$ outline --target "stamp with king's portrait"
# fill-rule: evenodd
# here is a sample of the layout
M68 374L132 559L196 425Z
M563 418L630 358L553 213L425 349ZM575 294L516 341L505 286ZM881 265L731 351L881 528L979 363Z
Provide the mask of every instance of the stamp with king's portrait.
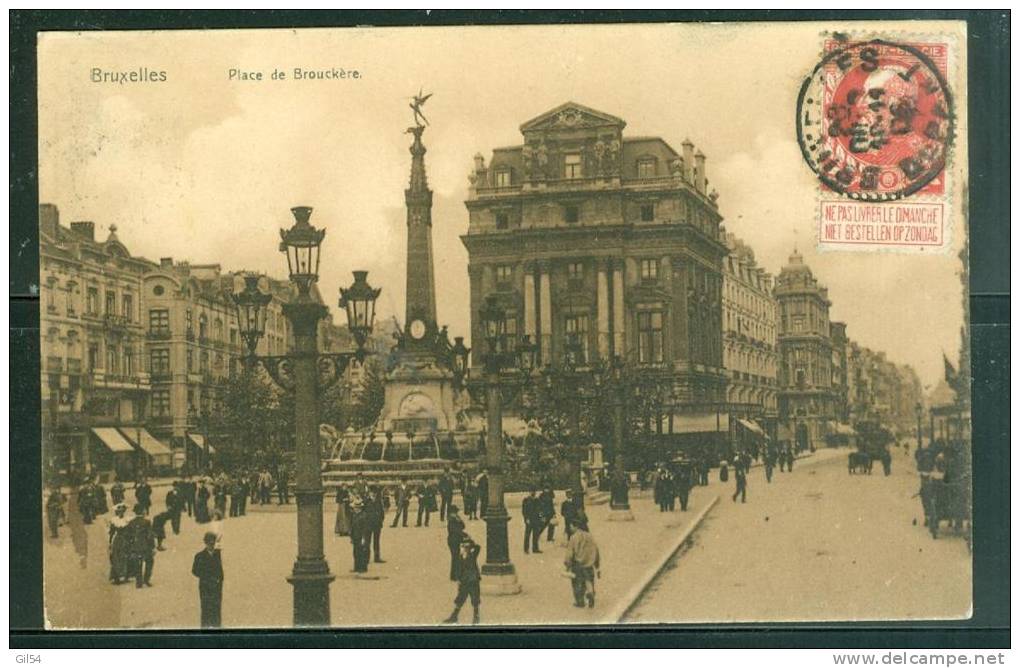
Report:
M804 159L820 180L818 216L818 245L820 249L859 250L891 249L927 252L948 248L950 239L949 199L953 190L948 183L955 124L953 96L947 81L951 44L932 41L851 40L842 35L825 39L822 58L801 86L797 107L797 136Z

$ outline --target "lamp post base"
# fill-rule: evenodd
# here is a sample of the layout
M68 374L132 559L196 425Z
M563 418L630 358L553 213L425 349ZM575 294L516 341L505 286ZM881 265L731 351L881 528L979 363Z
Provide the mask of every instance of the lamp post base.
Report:
M293 610L294 610L294 627L329 627L331 623L329 586L335 578L328 570L328 566L323 570L316 572L301 571L296 563L293 574L286 579L294 588Z
M523 589L517 579L515 569L512 563L498 564L487 564L482 565L481 571L482 577L480 585L481 592L488 596L501 596L520 594Z

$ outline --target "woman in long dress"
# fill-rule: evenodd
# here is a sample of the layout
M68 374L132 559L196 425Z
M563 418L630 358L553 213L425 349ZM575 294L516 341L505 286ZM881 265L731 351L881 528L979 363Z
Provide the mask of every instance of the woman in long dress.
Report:
M110 564L110 579L113 584L120 584L129 578L129 535L125 530L130 520L126 515L126 505L122 503L115 506L115 514L109 521L109 541L108 545Z
M351 532L351 521L350 492L346 484L342 484L338 489L336 495L337 511L335 525L335 533L339 536L349 536Z
M210 496L210 492L204 480L200 483L196 496L195 517L196 522L201 524L209 522L210 517L208 504Z

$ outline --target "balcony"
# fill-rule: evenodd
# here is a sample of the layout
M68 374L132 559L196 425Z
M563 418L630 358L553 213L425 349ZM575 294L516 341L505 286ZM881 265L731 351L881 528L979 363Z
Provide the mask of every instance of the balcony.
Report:
M78 374L82 373L83 369L82 359L76 359L68 358L67 361L67 372L70 374Z
M146 391L150 390L150 375L141 373L133 374L105 373L106 372L96 371L91 376L87 375L82 378L86 379L83 385L99 389L114 389Z
M63 370L63 359L59 357L47 357L46 362L46 371L53 373L61 373Z
M155 329L150 329L147 333L147 339L152 340L165 341L171 339L171 333L169 328L157 328Z
M107 328L113 331L126 331L131 323L130 319L122 315L110 314L106 314L104 317L104 322Z

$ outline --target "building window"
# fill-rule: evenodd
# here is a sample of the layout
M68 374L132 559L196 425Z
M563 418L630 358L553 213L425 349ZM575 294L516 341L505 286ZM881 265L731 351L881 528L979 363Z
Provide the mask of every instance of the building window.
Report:
M124 294L122 297L122 315L126 321L131 322L133 321L133 297L129 294Z
M497 284L504 285L511 282L513 274L513 267L510 265L498 265L495 271Z
M194 329L193 326L193 314L192 309L188 308L185 313L185 318L186 334L193 334Z
M229 335L229 341L231 345L236 345L238 337L238 330L231 327Z
M163 348L150 350L150 373L153 375L168 375L170 372L169 349Z
M170 416L170 391L166 389L153 390L151 399L152 405L152 415L158 417L165 417Z
M186 353L186 369L187 373L192 373L194 369L194 356L193 352L190 348Z
M209 372L209 353L204 351L200 353L199 363L200 365L200 372L204 374Z
M503 168L496 171L495 176L495 184L497 188L505 188L511 186L511 170Z
M99 361L99 345L94 343L89 344L87 362L88 360L88 370L92 371L97 368Z
M505 213L497 213L495 219L496 217L496 228L500 230L504 230L509 228L509 214Z
M651 222L655 220L655 215L654 211L655 209L654 204L642 204L640 210L641 221L646 222Z
M123 373L128 376L133 375L134 372L133 351L130 347L125 347L123 351Z
M222 341L224 337L223 327L223 323L221 319L217 318L214 324L215 330L215 337L217 341Z
M117 347L109 344L106 351L106 373L115 374L119 373L119 359Z
M161 285L156 285L153 289L153 294L156 296L161 296L164 294L165 290L163 286Z
M512 352L516 350L518 338L517 335L517 318L512 315L508 315L505 320L505 338L503 348L506 352Z
M647 282L654 282L658 280L658 273L659 265L657 260L653 259L642 259L640 263L640 272L641 280Z
M584 274L584 264L581 262L572 262L567 265L568 271L568 276L571 281L582 281Z
M582 177L582 172L581 155L577 153L573 153L565 155L564 160L564 174L566 179L578 179Z
M637 167L638 178L651 178L657 176L657 161L653 158L647 158L638 160Z
M588 332L589 330L588 315L575 315L566 317L565 325L565 329L567 336L567 343L573 343L576 339L580 344L580 354L579 359L575 360L575 364L582 365L587 364L589 357L589 341Z
M76 289L76 285L73 281L69 281L66 286L67 293L66 302L67 316L76 316L74 301L74 294Z
M150 319L149 326L150 332L157 333L167 333L169 330L169 312L165 309L150 309L149 314Z
M105 313L108 315L116 315L116 293L113 291L106 291L105 296Z
M207 338L208 334L208 324L206 315L204 313L199 316L199 339L204 342Z
M568 205L564 207L564 221L567 223L577 223L579 220L579 208L575 205Z
M95 287L88 287L87 290L86 309L88 314L93 315L98 315L98 289Z
M644 311L638 313L638 357L641 364L659 363L663 362L663 338L662 327L663 319L661 311Z

